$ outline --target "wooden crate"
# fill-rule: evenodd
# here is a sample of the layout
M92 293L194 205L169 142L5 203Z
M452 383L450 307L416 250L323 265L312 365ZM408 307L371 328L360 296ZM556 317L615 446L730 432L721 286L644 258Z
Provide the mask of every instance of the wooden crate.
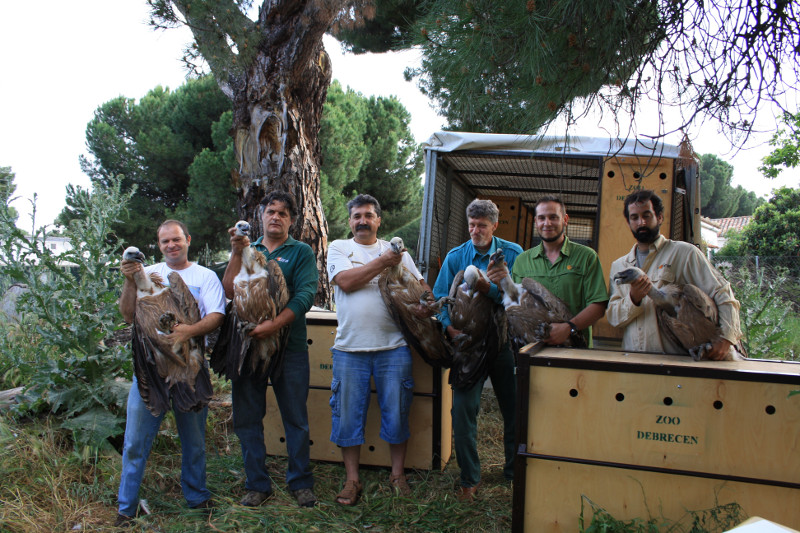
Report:
M516 243L520 241L520 222L523 215L522 210L522 203L519 197L486 196L482 195L477 198L491 200L496 204L499 210L498 227L494 234L494 236Z
M514 487L513 531L576 532L583 495L621 520L661 518L677 521L689 511L698 511L733 502L738 503L749 516L756 515L796 529L800 524L800 397L789 398L789 391L800 389L800 364L768 361L719 362L694 362L686 357L604 351L536 347L518 358L519 385L518 399L519 429Z
M310 370L309 383L311 388L330 388L332 377L332 355L330 350L334 342L337 324L335 311L314 311L307 313L307 334L309 349L309 358ZM438 387L441 372L430 366L412 349L413 365L412 373L415 383L414 392L418 394L434 394Z
M407 447L406 467L426 470L443 468L450 456L452 433L450 419L450 410L452 403L452 393L442 405L435 397L415 395L412 403L409 421L411 436ZM329 389L310 389L308 401L310 441L310 455L312 460L342 462L340 449L330 440L331 426L331 413L329 402L331 393ZM391 466L388 444L379 438L380 414L376 393L372 393L368 414L365 435L366 443L362 445L360 461L361 465L382 466ZM286 456L285 434L272 387L267 388L267 411L264 420L266 449L269 455Z
M442 469L452 454L452 425L451 421L452 391L447 382L447 373L429 366L412 349L414 386L414 397L409 418L411 433L407 452L406 467L424 469ZM337 324L335 312L314 310L307 314L310 373L310 388L308 401L309 425L311 445L311 459L338 462L342 461L340 450L330 441L331 415L329 403L332 374L332 357L330 349L333 344ZM369 410L365 437L366 441L361 450L361 465L391 466L388 445L379 438L380 413L374 391ZM267 391L267 411L264 419L265 439L268 454L286 456L285 433L271 385Z
M604 162L602 180L600 210L597 219L598 227L598 240L596 249L606 280L608 280L611 264L618 258L628 253L636 242L623 215L624 200L631 192L641 189L653 189L664 202L662 233L670 236L672 205L672 192L674 184L674 158L617 156L608 158ZM622 339L622 330L612 326L603 315L593 327L593 336L614 339Z

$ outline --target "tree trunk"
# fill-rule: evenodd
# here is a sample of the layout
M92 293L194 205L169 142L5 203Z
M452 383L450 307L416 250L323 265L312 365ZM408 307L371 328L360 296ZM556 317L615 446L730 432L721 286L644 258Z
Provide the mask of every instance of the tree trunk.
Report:
M332 301L330 286L325 267L327 250L327 226L320 199L320 163L321 151L319 141L320 118L332 75L329 58L322 45L322 36L330 21L321 20L323 14L316 13L317 17L309 17L309 7L291 12L277 2L262 7L260 19L264 39L255 60L241 77L229 77L227 87L221 83L233 100L233 132L239 169L233 173L238 191L238 211L241 218L251 223L256 237L262 234L259 204L269 190L278 189L292 194L296 199L299 215L290 232L293 237L310 245L315 251L320 278L316 300L317 305L330 308Z

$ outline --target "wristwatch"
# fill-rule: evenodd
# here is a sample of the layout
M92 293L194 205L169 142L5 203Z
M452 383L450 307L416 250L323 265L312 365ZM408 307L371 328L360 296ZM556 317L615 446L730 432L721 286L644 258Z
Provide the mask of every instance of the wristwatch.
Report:
M567 321L567 323L570 327L571 329L570 333L573 334L578 333L579 331L575 324L573 322L569 321Z

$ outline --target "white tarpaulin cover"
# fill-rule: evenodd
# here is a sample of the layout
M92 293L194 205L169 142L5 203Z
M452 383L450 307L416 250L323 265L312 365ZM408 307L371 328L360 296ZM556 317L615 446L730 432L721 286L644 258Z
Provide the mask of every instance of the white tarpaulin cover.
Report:
M679 146L665 144L649 139L619 139L576 136L544 136L512 134L487 134L463 132L440 131L432 135L423 145L425 149L442 152L450 152L460 150L482 150L539 152L559 154L586 154L606 156L617 155L655 156L673 158L679 157Z

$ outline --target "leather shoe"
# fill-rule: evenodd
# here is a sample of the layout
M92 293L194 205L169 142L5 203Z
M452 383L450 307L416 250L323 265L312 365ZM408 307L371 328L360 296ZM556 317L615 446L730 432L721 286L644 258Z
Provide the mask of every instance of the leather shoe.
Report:
M465 503L469 503L473 502L476 498L478 494L478 485L471 487L467 487L461 486L457 495L458 501Z
M259 506L272 496L272 491L267 492L253 491L248 491L246 495L242 499L239 504L243 506L254 507Z

